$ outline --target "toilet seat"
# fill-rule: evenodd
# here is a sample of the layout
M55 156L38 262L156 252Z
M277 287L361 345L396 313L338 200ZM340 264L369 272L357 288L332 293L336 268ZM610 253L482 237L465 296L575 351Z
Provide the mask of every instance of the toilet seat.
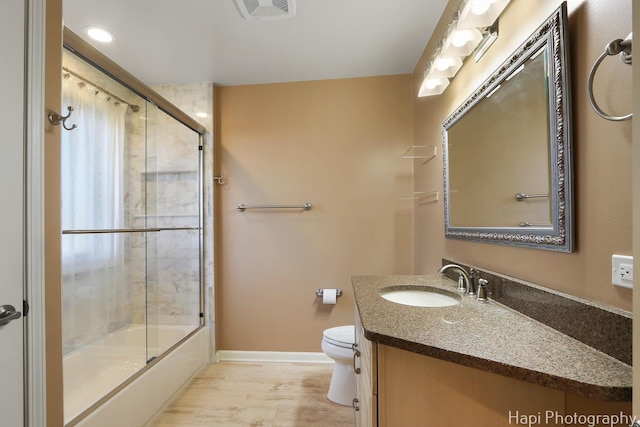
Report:
M355 325L347 325L345 326L340 326L327 329L323 332L323 339L328 343L339 347L344 348L352 349L353 345L355 342Z

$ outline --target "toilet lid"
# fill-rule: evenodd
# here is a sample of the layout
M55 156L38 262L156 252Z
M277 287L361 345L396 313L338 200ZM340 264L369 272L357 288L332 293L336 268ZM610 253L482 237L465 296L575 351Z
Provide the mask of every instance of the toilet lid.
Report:
M340 326L327 329L323 332L323 336L327 342L343 347L351 348L351 347L355 342L355 325L347 325L345 326Z

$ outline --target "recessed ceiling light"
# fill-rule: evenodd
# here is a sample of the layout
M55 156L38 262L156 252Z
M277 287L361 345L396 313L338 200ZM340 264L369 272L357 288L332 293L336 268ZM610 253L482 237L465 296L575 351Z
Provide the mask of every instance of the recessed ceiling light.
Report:
M87 28L86 33L93 39L100 42L105 43L109 43L114 40L114 36L109 32L100 28L95 27Z
M208 117L208 114L205 112L197 112L195 115L200 118L204 118Z

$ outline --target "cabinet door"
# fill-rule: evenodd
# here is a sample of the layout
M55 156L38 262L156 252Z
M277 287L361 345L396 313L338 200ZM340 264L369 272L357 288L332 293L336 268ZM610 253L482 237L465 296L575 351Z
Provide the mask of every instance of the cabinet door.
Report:
M535 416L542 414L540 419L535 418L532 425L559 426L554 419L546 420L544 416L549 411L555 414L564 414L565 393L533 384L395 348L379 344L379 412L380 426L397 427L452 426L507 427L522 423L522 416Z
M372 343L364 337L364 331L356 312L356 350L355 360L356 366L360 371L356 370L357 374L357 394L356 427L377 427L377 376L376 345Z

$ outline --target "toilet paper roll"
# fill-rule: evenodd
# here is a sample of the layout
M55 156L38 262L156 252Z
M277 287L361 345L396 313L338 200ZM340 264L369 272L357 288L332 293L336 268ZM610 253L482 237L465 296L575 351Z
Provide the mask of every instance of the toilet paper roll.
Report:
M332 304L330 305L336 304L337 296L337 290L335 289L323 289L323 304Z

